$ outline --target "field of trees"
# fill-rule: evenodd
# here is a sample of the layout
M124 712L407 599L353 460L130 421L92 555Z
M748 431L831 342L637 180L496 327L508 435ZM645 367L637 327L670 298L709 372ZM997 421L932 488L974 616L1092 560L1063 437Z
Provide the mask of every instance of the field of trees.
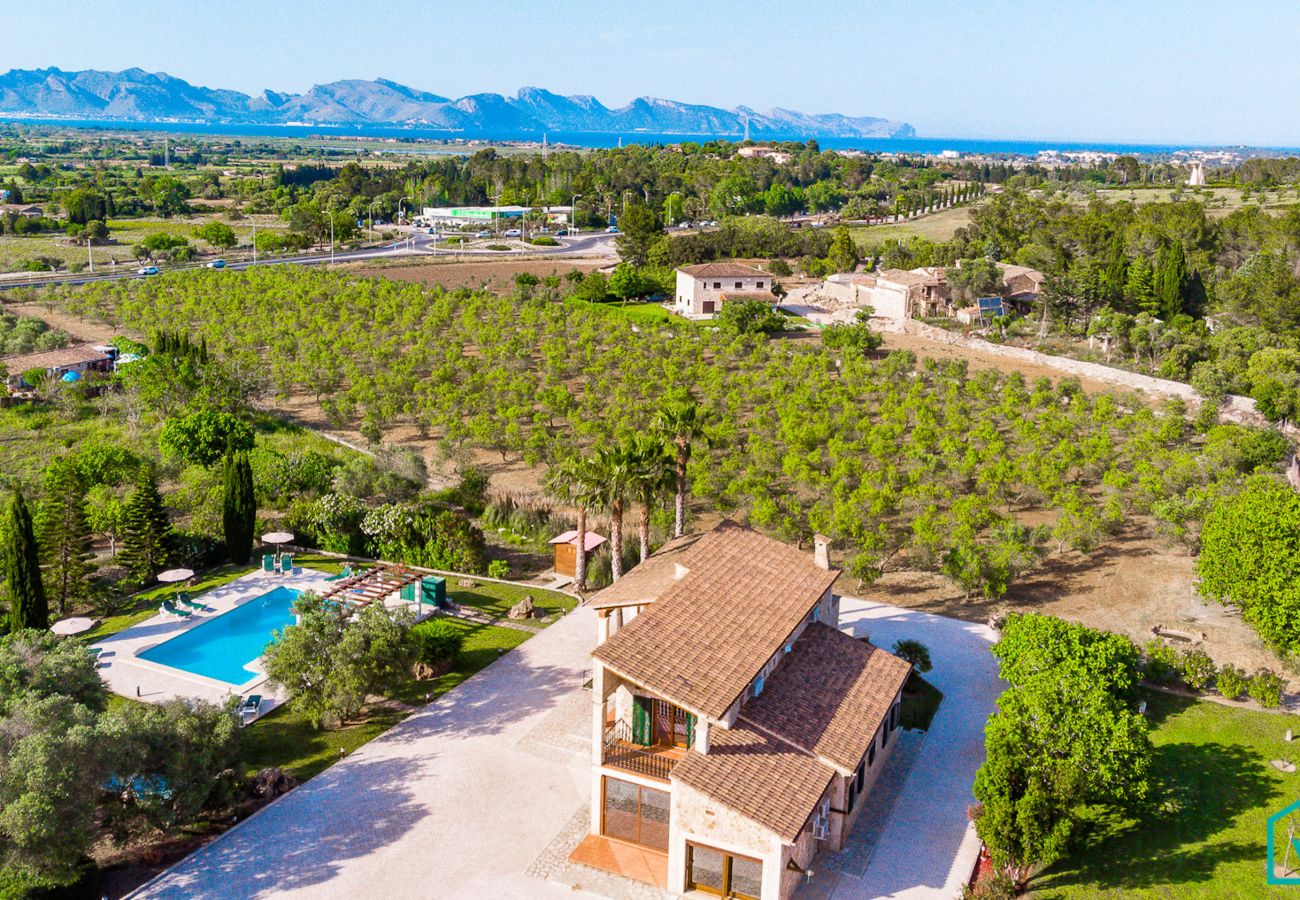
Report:
M1087 395L1068 379L1057 385L988 372L971 375L962 364L918 364L908 353L876 359L850 339L833 349L731 332L634 322L559 302L566 290L559 279L524 279L512 296L443 291L324 273L269 270L243 273L204 273L56 291L47 298L72 312L145 334L167 327L182 328L237 371L262 378L268 396L310 395L338 424L357 423L377 445L390 428L412 426L435 439L448 457L471 446L549 468L599 447L613 448L650 429L668 399L689 391L709 424L690 461L689 480L698 507L737 516L795 542L821 530L837 539L849 571L865 582L891 567L910 566L940 571L967 592L995 596L1045 554L1069 548L1091 551L1133 515L1151 515L1170 539L1195 541L1200 521L1219 495L1233 492L1246 473L1276 467L1287 447L1278 434L1216 423L1211 412L1190 423L1180 403L1156 412L1134 397Z

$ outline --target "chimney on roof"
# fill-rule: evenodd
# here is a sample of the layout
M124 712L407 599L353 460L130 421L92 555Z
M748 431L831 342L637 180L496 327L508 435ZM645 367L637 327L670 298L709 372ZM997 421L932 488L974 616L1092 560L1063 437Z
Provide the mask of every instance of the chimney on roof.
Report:
M674 562L674 580L680 580L688 574L689 570L686 566L679 562Z
M814 562L816 566L825 570L830 570L829 551L831 543L831 539L821 534L815 534L813 539L814 547Z

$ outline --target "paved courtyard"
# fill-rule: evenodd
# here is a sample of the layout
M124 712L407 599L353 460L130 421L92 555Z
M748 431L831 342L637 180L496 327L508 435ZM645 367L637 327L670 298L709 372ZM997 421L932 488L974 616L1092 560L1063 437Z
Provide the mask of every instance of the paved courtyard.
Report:
M143 887L136 896L155 898L434 896L445 898L649 897L648 888L567 862L567 852L582 834L589 798L589 692L583 687L596 634L594 613L581 607L433 703ZM900 637L915 637L930 646L936 667L928 676L946 695L929 733L905 735L881 784L882 817L862 820L844 854L820 858L813 881L801 889L800 900L845 900L874 897L953 898L973 866L978 845L965 817L974 773L982 759L982 727L1000 687L988 648L993 634L981 626L847 598L842 603L842 624L888 648Z
M863 855L838 868L821 863L812 883L801 889L800 900L854 900L878 897L947 900L958 896L977 859L979 843L967 816L975 772L984 759L983 727L1003 686L997 675L996 662L987 649L996 637L989 627L845 597L841 605L841 625L856 636L864 636L888 650L898 638L918 638L930 648L934 669L924 676L944 693L944 699L927 733L907 748L914 757L901 785L890 787L892 805L883 823L862 817L854 834Z
M526 871L589 798L588 742L575 737L572 725L589 696L583 688L596 635L595 613L579 608L447 694L144 886L135 896L157 898L309 897L570 898L593 895L527 876Z

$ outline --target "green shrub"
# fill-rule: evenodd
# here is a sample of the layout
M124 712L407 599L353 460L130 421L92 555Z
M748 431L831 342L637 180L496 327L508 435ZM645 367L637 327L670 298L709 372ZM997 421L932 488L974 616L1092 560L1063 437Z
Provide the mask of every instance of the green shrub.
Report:
M1220 669L1215 678L1215 686L1220 695L1229 700L1238 700L1246 693L1248 686L1248 680L1244 671L1234 665L1228 664Z
M1122 636L1039 614L1011 614L1003 624L1000 638L992 651L998 660L1001 677L1014 685L1024 684L1037 675L1066 668L1074 669L1101 688L1117 695L1128 695L1138 683L1139 655L1133 643Z
M774 258L769 261L767 268L772 275L780 277L788 277L794 273L786 260L779 258Z
M417 649L417 658L419 663L432 669L449 662L454 663L463 645L464 632L442 618L432 618L419 623L411 628L410 635Z
M1216 668L1210 656L1202 650L1194 648L1190 648L1182 652L1179 667L1181 676L1184 682L1195 691L1202 692L1206 690L1215 676Z
M1267 708L1276 708L1280 706L1282 701L1282 692L1285 682L1280 676L1266 668L1260 668L1249 681L1247 691L1250 697L1261 706Z
M507 251L513 249L510 246L498 243L486 244L485 249L496 251Z
M1177 651L1170 645L1157 639L1153 639L1144 646L1144 655L1143 668L1146 679L1156 683L1170 683L1176 680L1179 674L1179 660Z
M507 579L510 574L510 565L508 561L503 559L494 559L489 562L487 569L487 573L488 577L500 579Z
M543 235L532 238L527 243L538 246L546 246L548 247L559 246L560 242L554 238L546 235Z

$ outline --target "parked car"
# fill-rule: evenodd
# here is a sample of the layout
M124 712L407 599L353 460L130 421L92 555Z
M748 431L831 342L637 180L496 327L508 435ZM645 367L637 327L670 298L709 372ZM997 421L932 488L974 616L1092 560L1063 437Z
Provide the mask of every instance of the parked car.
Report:
M223 259L217 259L207 263L206 266L211 269L222 269L226 267L226 261Z
M566 236L570 233L567 228L561 228L555 231L555 235L561 237Z
M610 234L616 234L620 233L619 228L615 225L611 225L605 229L605 233Z
M159 274L159 270L157 266L147 266L141 267L137 270L137 274L141 276L150 276Z
M510 229L504 232L504 237L521 237L522 233L521 229Z
M491 236L490 231L477 231L474 236L477 238L487 238Z

